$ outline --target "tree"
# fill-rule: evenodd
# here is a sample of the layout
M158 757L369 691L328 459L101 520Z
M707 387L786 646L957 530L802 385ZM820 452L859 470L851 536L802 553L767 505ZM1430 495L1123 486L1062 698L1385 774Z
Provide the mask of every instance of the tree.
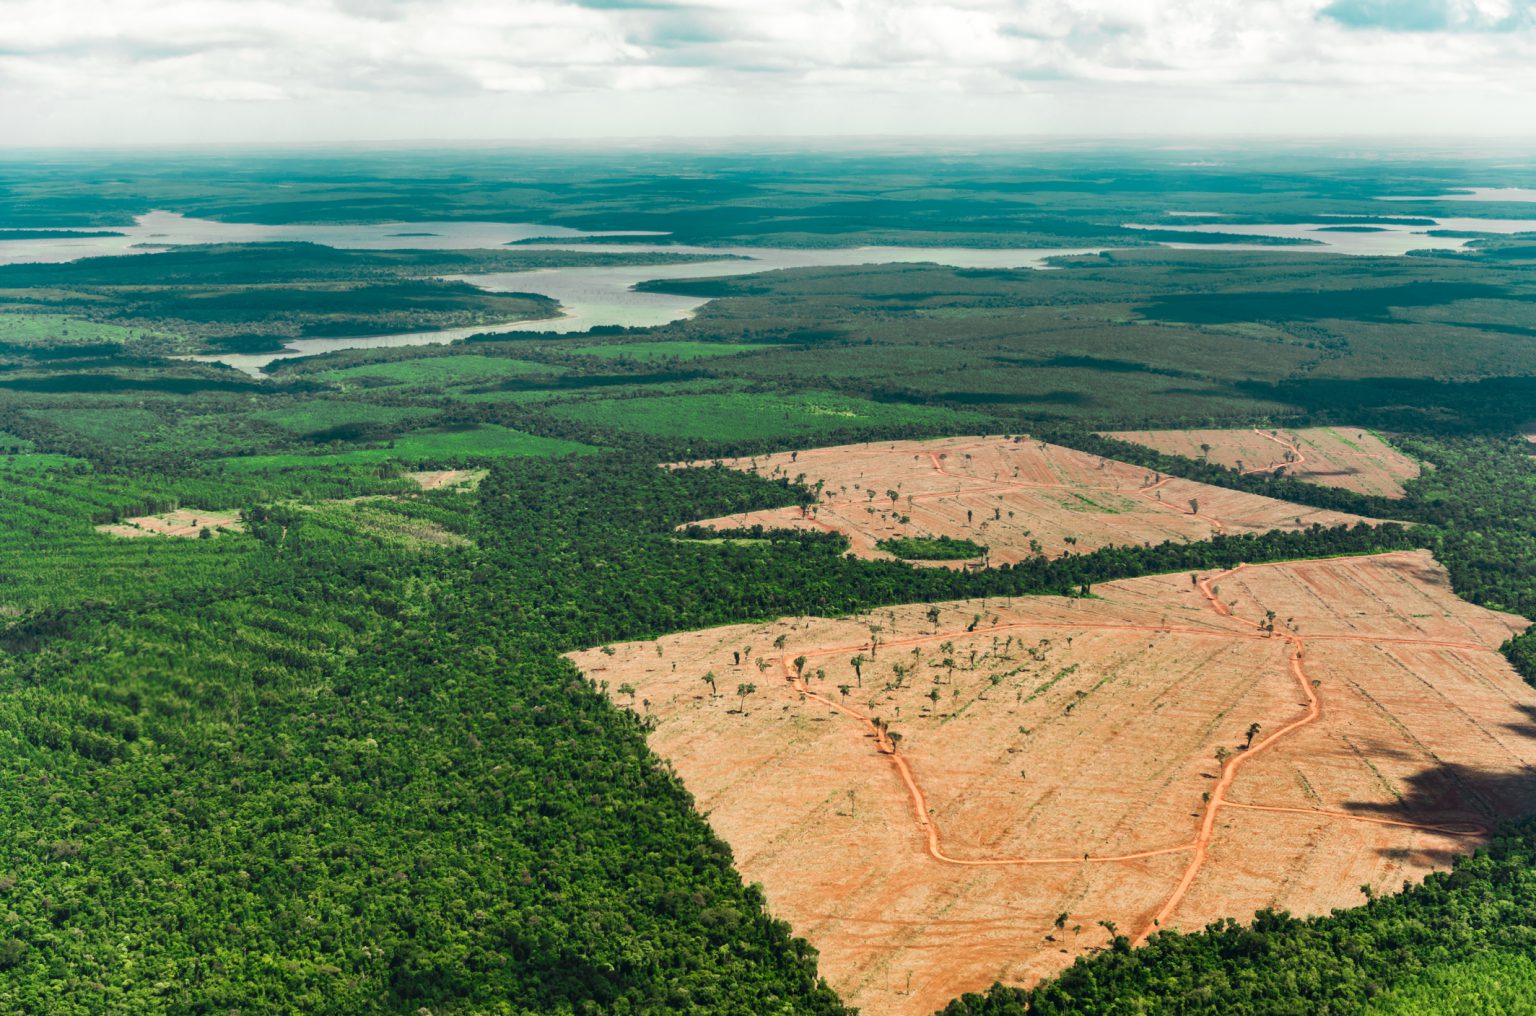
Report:
M716 683L717 679L714 671L709 671L704 675L702 679L710 688L710 693L712 698L718 696Z
M862 666L867 660L861 653L851 658L850 663L854 670L856 677L856 681L859 687L862 687Z
M742 715L746 715L745 706L745 701L748 696L756 693L758 687L753 683L739 683L737 689L737 693L740 700L739 711Z
M1068 912L1059 913L1054 922L1054 927L1058 930L1064 929L1067 921L1069 920L1070 916Z
M1250 748L1255 737L1261 731L1261 726L1258 722L1254 722L1247 728L1246 737L1245 749Z
M618 694L629 696L631 708L634 704L635 698L638 690L631 684L627 682L621 684L618 689Z
M797 677L804 679L804 669L807 662L807 658L804 654L795 658L793 663Z

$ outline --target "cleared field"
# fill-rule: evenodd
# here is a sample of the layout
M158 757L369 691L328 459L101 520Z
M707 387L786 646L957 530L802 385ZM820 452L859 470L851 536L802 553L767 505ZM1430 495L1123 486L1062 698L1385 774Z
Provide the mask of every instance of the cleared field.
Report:
M674 766L750 881L762 882L773 910L820 949L823 974L866 1014L929 1013L963 990L1034 981L1107 944L1113 930L1138 940L1160 926L1191 930L1222 916L1246 918L1262 906L1312 914L1363 902L1361 885L1389 891L1474 847L1498 818L1536 810L1528 766L1536 762L1536 692L1522 683L1496 648L1527 622L1460 602L1427 552L1247 567L1216 575L1179 574L1101 584L1090 599L1041 597L902 606L848 619L798 618L695 632L575 653L571 658L620 702L655 719L650 745Z
M422 471L407 473L408 477L419 485L422 490L427 491L449 488L475 489L488 473L486 469L451 469L447 470Z
M1368 429L1348 427L1316 427L1285 430L1179 430L1111 432L1104 436L1151 447L1159 451L1208 461L1252 474L1281 472L1290 478L1394 499L1404 497L1403 483L1420 475L1420 464L1395 449Z
M246 526L240 519L238 513L225 511L202 511L195 509L181 509L155 515L127 518L120 523L96 526L98 532L126 538L161 536L198 538L205 527L214 536L219 535L219 530L244 531Z
M1154 473L1140 467L1025 438L968 437L928 441L877 442L729 460L724 465L773 477L800 478L819 492L819 502L804 512L797 507L750 512L706 520L699 524L720 529L751 527L814 529L843 533L858 557L888 559L894 556L876 546L880 541L940 537L969 540L988 549L986 564L1014 563L1038 555L1054 556L1112 545L1206 540L1216 533L1234 534L1358 522L1359 516L1312 508ZM962 568L977 561L939 560L917 563Z

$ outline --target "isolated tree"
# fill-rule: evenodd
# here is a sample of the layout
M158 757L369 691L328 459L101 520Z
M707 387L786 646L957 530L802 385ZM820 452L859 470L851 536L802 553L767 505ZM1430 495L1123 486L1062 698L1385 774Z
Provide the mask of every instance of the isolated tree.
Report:
M618 689L619 694L627 696L630 700L630 704L632 707L638 690L631 684L627 682L621 684Z
M1191 514L1198 515L1199 513L1199 502L1197 498L1190 498L1189 503Z
M1061 930L1065 928L1066 923L1069 919L1070 915L1066 912L1059 913L1054 922L1054 926L1057 930Z
M845 684L838 685L838 691L845 702L852 688L852 686Z
M1261 726L1258 722L1254 722L1247 728L1246 737L1245 749L1250 748L1254 739L1261 730Z
M1215 756L1218 765L1224 767L1225 763L1230 757L1232 753L1225 745L1216 747Z
M926 615L930 623L937 625L940 619L941 611L939 607L935 605L930 605L926 613Z
M703 682L709 685L711 697L717 697L717 691L716 676L713 671L709 671L702 678Z
M781 634L774 639L773 643L774 648L783 649L787 641L787 633L785 634Z
M854 670L856 677L856 681L859 687L862 687L862 666L867 660L861 653L851 658L850 663Z
M758 687L753 683L739 683L737 689L737 693L740 700L739 711L742 715L746 715L745 706L745 701L748 696L756 693Z
M801 655L794 659L793 663L797 677L804 678L804 669L807 662L807 656Z

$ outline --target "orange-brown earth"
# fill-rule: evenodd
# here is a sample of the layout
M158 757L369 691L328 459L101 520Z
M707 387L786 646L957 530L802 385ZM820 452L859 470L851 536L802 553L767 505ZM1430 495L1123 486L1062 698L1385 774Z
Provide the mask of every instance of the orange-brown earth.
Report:
M447 470L418 471L405 474L424 491L429 491L459 487L470 489L476 488L488 472L483 469L451 469Z
M1107 582L1089 599L1037 597L902 606L842 620L810 617L712 629L571 654L592 680L657 722L649 743L674 766L750 881L762 882L772 909L821 950L821 970L849 1002L872 1014L929 1013L962 991L1039 980L1109 941L1109 926L1137 940L1160 926L1193 930L1218 917L1246 918L1265 906L1312 914L1362 902L1361 885L1390 891L1474 847L1499 818L1536 810L1529 770L1536 761L1536 698L1496 648L1527 622L1461 602L1425 551Z
M1360 493L1395 498L1404 497L1403 483L1420 475L1419 463L1392 447L1371 431L1353 427L1315 427L1294 429L1128 431L1108 433L1104 436L1151 447L1164 453L1200 458L1250 474L1282 472L1293 479L1351 490Z
M928 441L896 441L824 448L724 461L725 465L771 477L798 478L818 491L818 502L809 509L785 508L743 513L703 521L699 524L719 529L750 527L813 529L843 533L850 541L852 554L867 558L891 558L877 543L899 537L944 536L969 540L988 549L987 564L1015 563L1039 554L1052 556L1117 544L1207 540L1216 533L1238 534L1362 521L1358 516L1312 508L1163 475L1133 465L1026 438L970 437ZM959 568L967 562L921 562Z
M96 526L97 531L116 536L130 538L157 536L168 536L184 538L197 538L205 527L217 537L219 530L244 531L245 526L235 511L203 511L195 509L182 509L149 516L126 518L121 523Z

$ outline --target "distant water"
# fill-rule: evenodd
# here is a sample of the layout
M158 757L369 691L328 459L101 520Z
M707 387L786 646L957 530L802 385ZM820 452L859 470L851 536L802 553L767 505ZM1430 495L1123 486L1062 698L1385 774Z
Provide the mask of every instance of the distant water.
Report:
M635 291L632 287L645 280L736 276L781 269L928 262L957 268L1044 269L1048 258L1097 253L1089 249L1042 248L1010 249L873 247L809 249L706 247L659 243L560 243L591 238L663 235L633 232L587 232L554 226L480 222L396 222L366 225L272 225L227 223L158 211L140 217L132 227L117 227L125 236L0 241L0 263L62 262L86 257L143 253L188 244L272 242L308 242L344 249L480 249L563 250L586 252L702 254L723 260L634 267L573 267L451 277L493 292L526 292L547 295L561 304L562 318L417 332L292 340L281 353L209 355L191 359L223 363L254 375L275 360L339 350L449 343L476 334L542 331L574 334L599 326L653 327L687 317L709 301L705 298ZM1428 236L1430 229L1498 234L1536 231L1536 219L1438 218L1431 227L1381 223L1379 232L1331 232L1329 221L1257 225L1219 223L1126 225L1130 228L1315 240L1317 245L1276 246L1253 243L1164 243L1171 248L1393 256L1424 248L1461 249L1468 240ZM1536 193L1509 188L1476 190L1447 200L1515 200L1507 195ZM1169 216L1208 217L1223 212L1169 212Z
M449 343L476 334L527 332L576 333L597 326L649 327L688 317L709 298L636 291L631 287L645 280L710 278L743 275L788 268L931 262L959 268L1045 268L1049 257L1096 253L1085 249L1002 249L870 247L853 249L706 248L676 245L529 244L518 249L602 252L712 254L727 258L750 258L670 265L554 268L518 272L449 276L492 292L525 292L546 295L558 301L564 314L561 318L393 335L296 339L281 353L208 355L191 358L199 361L224 363L255 375L275 360L345 349Z
M1364 256L1401 256L1411 251L1427 249L1461 250L1471 241L1466 238L1430 236L1431 230L1505 235L1536 231L1536 219L1497 219L1453 217L1434 219L1434 225L1406 225L1383 222L1370 224L1379 231L1361 233L1336 231L1338 222L1323 221L1281 224L1148 224L1127 223L1125 227L1189 233L1212 233L1310 240L1322 245L1286 246L1234 243L1168 243L1164 246L1182 249L1222 250L1251 249L1273 252L1330 253ZM1367 223L1368 216L1344 216L1350 223Z
M154 211L139 217L133 226L102 227L126 235L114 237L70 237L7 241L0 232L0 264L31 262L57 263L92 257L146 253L182 245L223 243L308 242L343 249L370 250L412 249L425 250L500 249L513 242L544 238L556 240L595 237L659 235L633 232L592 233L563 227L533 224L480 222L400 222L360 225L273 225L232 223L192 218L165 211ZM94 227L79 232L97 231Z

